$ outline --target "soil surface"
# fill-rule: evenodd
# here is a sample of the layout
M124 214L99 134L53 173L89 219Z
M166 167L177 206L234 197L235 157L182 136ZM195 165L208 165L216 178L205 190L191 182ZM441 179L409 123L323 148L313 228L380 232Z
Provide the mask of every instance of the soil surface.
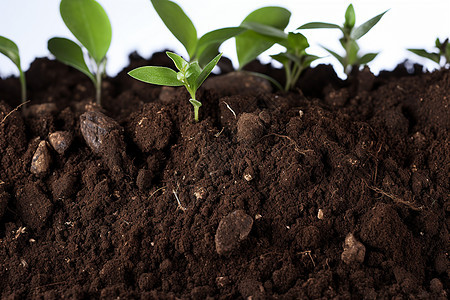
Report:
M1 299L206 299L393 299L447 299L449 291L450 130L450 69L423 74L419 66L408 69L402 64L396 70L375 76L367 69L354 73L345 81L340 80L330 66L320 65L304 73L296 89L288 93L276 92L268 82L244 73L233 73L228 60L221 60L223 74L207 80L197 95L203 105L200 110L200 122L195 123L188 93L182 88L164 88L138 82L125 74L129 69L145 65L172 65L162 52L146 60L133 53L128 69L103 82L103 108L92 103L94 90L89 78L75 70L49 59L37 59L26 73L30 103L15 110L20 103L20 87L17 78L0 79L0 292ZM283 82L282 71L254 62L248 69L268 73Z

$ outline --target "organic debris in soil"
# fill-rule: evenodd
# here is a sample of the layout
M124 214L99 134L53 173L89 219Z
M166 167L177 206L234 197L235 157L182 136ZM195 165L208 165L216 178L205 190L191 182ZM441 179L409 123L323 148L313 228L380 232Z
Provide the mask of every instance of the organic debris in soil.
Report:
M136 298L252 298L392 298L397 296L447 299L449 278L448 245L449 179L450 168L449 125L450 71L408 75L403 67L376 77L367 69L353 74L347 82L339 80L329 65L306 70L297 89L289 93L271 92L268 83L238 72L211 78L199 92L203 103L199 123L194 123L188 94L182 88L164 88L143 84L125 76L128 70L141 65L171 65L162 54L156 54L150 62L133 55L129 68L103 82L103 109L92 103L93 88L89 80L68 67L46 59L35 60L27 74L30 100L26 114L13 110L19 103L19 87L16 77L0 81L0 143L0 293L2 298ZM254 65L275 75L280 72L267 66Z

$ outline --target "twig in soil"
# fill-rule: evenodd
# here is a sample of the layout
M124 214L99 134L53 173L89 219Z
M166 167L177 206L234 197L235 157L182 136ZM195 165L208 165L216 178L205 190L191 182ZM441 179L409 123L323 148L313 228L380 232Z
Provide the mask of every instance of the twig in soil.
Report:
M276 133L272 133L267 135L266 136L266 137L272 135L277 137L286 139L290 141L292 143L289 145L293 145L294 146L294 150L299 153L305 156L309 152L314 152L314 150L310 149L301 149L299 148L297 143L291 138L289 136L277 134Z
M378 193L379 193L389 198L395 202L395 203L399 203L405 205L411 209L417 211L419 211L423 209L423 206L416 206L412 203L408 201L402 199L390 193L384 191L374 186L367 185L367 183L366 182L367 187Z
M217 138L221 135L224 130L224 127L222 127L221 131L215 134L216 139Z
M224 101L222 101L232 113L233 114L235 119L237 118L237 116L233 109Z
M306 255L309 256L309 257L311 260L314 267L316 267L316 265L311 254L311 250L307 250L307 251L300 252L297 254L300 254L304 256Z
M156 190L149 196L148 200L150 200L158 191L163 190L167 187L166 186L162 186L164 187L161 187Z
M29 100L27 101L23 103L22 103L15 108L11 111L4 117L0 123L0 125L3 124L6 119L14 112L18 110L21 106L25 105L30 102Z
M183 212L186 211L186 208L182 206L181 202L180 201L176 191L174 190L172 190L173 193L177 201L178 205L177 209L181 209Z

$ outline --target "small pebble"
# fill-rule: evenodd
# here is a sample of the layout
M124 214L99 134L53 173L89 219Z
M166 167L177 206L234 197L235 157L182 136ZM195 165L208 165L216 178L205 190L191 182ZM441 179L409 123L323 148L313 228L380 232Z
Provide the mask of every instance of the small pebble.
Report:
M43 175L47 173L50 169L51 159L51 155L47 145L48 143L45 141L41 141L38 146L33 156L30 169L31 173L35 174L36 175Z
M362 263L364 260L365 256L365 252L366 250L364 245L356 239L352 233L350 233L345 237L344 249L343 253L341 255L341 259L347 264L351 264L354 262Z
M121 129L120 125L116 121L100 112L96 111L91 111L85 113L80 116L80 128L84 138L87 144L95 154L100 154L102 151L102 149L107 142L108 137L112 131Z
M49 141L55 151L59 153L62 156L65 152L70 146L72 142L72 135L70 132L66 131L56 131L58 132L54 132L49 135Z
M252 228L253 223L253 219L242 210L237 210L233 212L222 218L220 222L216 232L215 239L216 250L218 254L223 255L229 253L233 250L237 248L242 241L246 239L250 232Z

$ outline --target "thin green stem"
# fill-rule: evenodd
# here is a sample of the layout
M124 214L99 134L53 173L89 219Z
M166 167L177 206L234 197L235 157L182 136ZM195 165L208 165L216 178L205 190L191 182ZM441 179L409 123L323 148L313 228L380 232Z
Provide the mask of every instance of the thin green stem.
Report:
M20 69L19 68L20 76L21 92L22 99L22 103L25 103L27 99L26 82L25 76L22 70Z
M199 120L199 109L202 105L202 103L195 99L191 99L189 100L192 105L193 105L194 109L194 118L195 122L198 122Z

